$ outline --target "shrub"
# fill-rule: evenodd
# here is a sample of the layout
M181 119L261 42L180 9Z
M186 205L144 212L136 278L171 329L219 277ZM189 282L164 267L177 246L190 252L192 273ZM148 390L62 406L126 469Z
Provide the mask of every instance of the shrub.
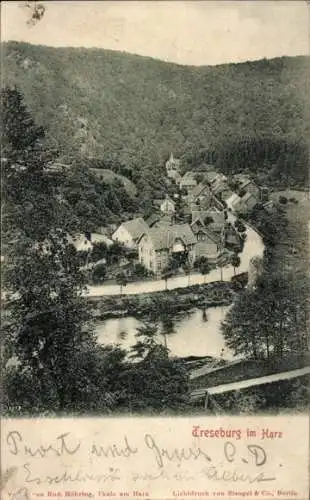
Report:
M134 266L133 270L133 274L136 276L140 278L147 277L148 275L148 271L143 264L139 263L138 263Z
M107 271L106 269L106 265L104 264L99 264L93 268L92 279L94 284L101 284L104 280L106 276Z
M279 197L279 203L283 204L287 204L287 200L288 201L286 197L282 195L280 196Z

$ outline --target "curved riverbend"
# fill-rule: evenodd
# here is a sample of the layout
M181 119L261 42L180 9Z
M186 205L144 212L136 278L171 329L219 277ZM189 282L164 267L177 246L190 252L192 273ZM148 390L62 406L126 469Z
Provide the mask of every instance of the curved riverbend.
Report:
M158 341L166 344L170 351L171 355L179 357L196 356L208 356L231 361L236 358L230 350L226 347L224 338L220 330L220 326L230 306L208 307L205 311L195 309L179 319L178 314L174 318L174 327L173 331L165 335L159 333ZM134 317L128 316L121 318L115 318L98 322L96 328L98 341L103 344L119 344L128 351L136 341L135 334L142 322ZM247 226L247 236L241 258L241 264L237 272L247 272L251 260L255 256L263 257L264 247L261 236L253 229ZM125 293L130 294L163 290L165 286L163 280L147 283L143 282L128 285ZM105 286L101 287L92 287L92 296L119 294L119 287ZM170 289L188 286L188 277L181 276L169 280L168 284ZM230 265L223 270L223 280L229 281L234 274L233 269ZM219 281L219 270L215 269L207 276L206 282ZM204 284L204 277L200 275L192 275L191 284Z

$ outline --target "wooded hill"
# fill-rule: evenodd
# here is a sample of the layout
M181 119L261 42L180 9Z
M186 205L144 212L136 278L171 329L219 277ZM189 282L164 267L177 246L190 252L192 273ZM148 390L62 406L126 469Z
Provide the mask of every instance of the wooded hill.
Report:
M53 48L14 42L3 44L3 83L17 86L25 96L25 101L36 122L47 129L49 140L65 159L78 156L95 160L95 167L108 168L134 181L140 193L148 199L159 188L158 179L164 172L164 163L171 151L181 158L185 168L200 168L204 163L215 162L218 168L226 172L248 170L259 176L263 174L263 181L303 186L307 183L310 101L307 97L310 71L310 58L305 56L278 58L245 63L198 67L182 66L153 59L104 49L64 48Z

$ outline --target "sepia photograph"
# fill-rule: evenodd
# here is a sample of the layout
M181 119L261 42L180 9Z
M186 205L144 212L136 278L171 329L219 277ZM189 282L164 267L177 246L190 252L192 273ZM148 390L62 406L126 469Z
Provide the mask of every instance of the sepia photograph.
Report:
M2 416L6 419L36 417L201 417L309 414L310 355L309 351L310 121L309 4L302 1L17 1L1 2L1 316ZM277 438L273 431L266 427L264 437Z

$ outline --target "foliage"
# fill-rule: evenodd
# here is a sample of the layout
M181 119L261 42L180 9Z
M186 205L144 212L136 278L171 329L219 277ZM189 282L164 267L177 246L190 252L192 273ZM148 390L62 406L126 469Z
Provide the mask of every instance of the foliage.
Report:
M133 272L133 273L136 277L141 278L147 277L149 273L148 271L143 264L139 263L135 264Z
M302 296L302 292L287 274L271 273L267 269L260 279L256 289L247 289L241 292L237 297L233 307L228 312L222 326L222 330L228 347L234 350L235 354L241 354L250 358L261 359L281 359L288 353L302 353L307 350L307 328L306 309Z
M86 160L83 161L71 160L69 164L71 168L66 168L63 173L61 181L61 193L62 197L67 203L71 210L73 216L77 218L79 228L80 232L87 232L95 231L98 227L106 225L110 223L117 223L128 215L134 214L137 207L137 203L135 199L129 196L125 188L121 182L116 180L110 183L99 180L97 176L92 173Z
M182 160L182 169L204 170L206 165L212 164L225 173L250 172L266 184L308 185L308 141L306 111L308 104L308 91L309 57L283 58L196 68L167 63L133 55L100 49L51 48L15 42L3 44L3 59L5 83L19 86L26 97L27 104L33 110L36 121L49 129L48 138L67 160L77 156L94 161L95 165L123 175L134 182L139 194L139 209L150 210L151 198L160 198L165 192L165 163L171 151Z
M174 271L175 269L174 264L168 263L168 265L163 269L161 273L161 277L165 282L165 287L167 291L167 283L168 279L172 277L174 275Z
M148 325L148 324L138 329L137 335L137 342L132 349L132 356L140 361L131 365L128 369L127 375L128 379L130 409L133 411L156 411L183 410L188 404L188 376L185 368L182 362L169 358L167 348L159 344L156 337L158 330L156 325Z
M108 248L105 242L99 242L98 243L94 243L93 246L91 253L91 258L92 262L96 262L103 259L106 259L108 254Z
M93 282L95 285L98 284L102 284L105 279L107 272L106 264L100 263L99 263L93 268L92 277Z
M239 233L244 233L246 231L246 227L240 219L236 219L234 224L237 229Z
M15 383L25 375L25 379L35 385L37 393L35 397L43 407L47 403L60 411L73 406L72 377L76 376L76 383L80 383L75 367L76 359L93 346L93 333L85 326L88 319L88 312L82 294L84 287L84 277L79 268L79 261L74 246L68 242L68 234L75 229L75 221L70 218L70 212L59 195L60 190L56 179L48 174L47 165L52 155L44 150L42 142L44 131L35 125L25 106L21 95L15 90L3 89L1 96L3 122L2 135L2 159L4 163L2 178L5 195L3 234L6 244L6 266L3 278L3 283L10 311L10 320L5 330L4 340L5 346L18 361L15 373Z
M287 200L288 201L286 197L284 196L279 196L279 203L283 204L283 205L287 204Z
M235 269L239 267L241 263L241 260L238 254L234 253L233 253L230 258L230 262L234 269L234 275L235 273Z
M116 277L116 282L120 287L120 294L122 294L123 288L123 287L127 285L128 281L128 278L125 272L119 272Z

